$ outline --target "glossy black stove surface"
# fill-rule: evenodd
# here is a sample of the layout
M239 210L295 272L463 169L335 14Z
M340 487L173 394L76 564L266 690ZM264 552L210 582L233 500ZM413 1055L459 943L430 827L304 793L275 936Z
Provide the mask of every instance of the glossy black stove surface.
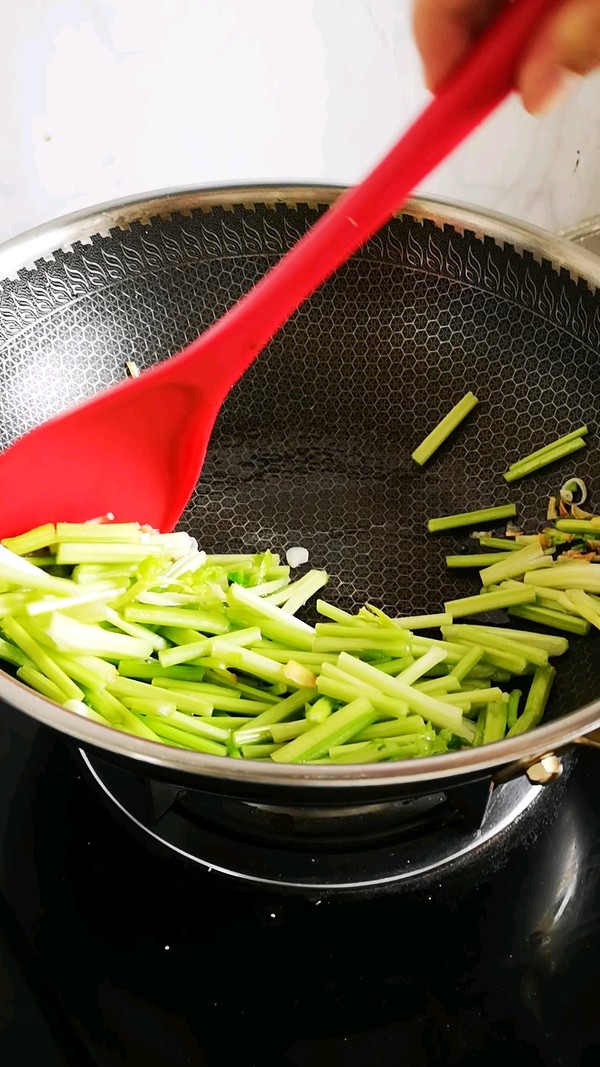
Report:
M408 885L382 895L307 899L246 889L222 877L179 865L171 856L152 855L110 816L62 742L10 710L1 708L0 755L0 1064L11 1067L31 1061L44 1067L59 1065L156 1067L252 1067L405 1067L501 1064L523 1051L530 1067L595 1067L600 1061L600 771L597 756L583 752L566 782L553 786L530 820L525 816L512 837L482 860L415 888Z

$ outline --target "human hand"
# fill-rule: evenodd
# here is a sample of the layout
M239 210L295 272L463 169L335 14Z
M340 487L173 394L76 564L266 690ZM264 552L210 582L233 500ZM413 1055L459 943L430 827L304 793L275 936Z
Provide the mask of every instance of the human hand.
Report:
M527 110L533 114L545 111L563 95L573 75L585 75L600 67L600 0L566 0L563 4L544 21L527 50L518 70L516 87ZM423 61L427 86L435 92L465 55L478 35L509 0L414 0L414 33Z

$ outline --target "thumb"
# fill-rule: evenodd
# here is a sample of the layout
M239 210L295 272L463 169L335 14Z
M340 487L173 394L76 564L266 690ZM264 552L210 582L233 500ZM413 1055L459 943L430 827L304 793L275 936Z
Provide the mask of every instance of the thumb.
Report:
M522 63L517 82L525 107L532 113L538 113L546 110L568 90L570 75L585 75L600 67L600 0L570 0L546 24L530 49Z

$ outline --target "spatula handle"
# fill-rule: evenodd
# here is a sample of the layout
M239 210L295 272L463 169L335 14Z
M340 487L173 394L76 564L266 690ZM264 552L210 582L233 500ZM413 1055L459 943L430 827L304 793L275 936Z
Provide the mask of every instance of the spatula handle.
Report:
M366 179L343 195L311 229L211 331L215 340L239 338L242 343L239 349L231 350L229 344L222 346L223 371L235 381L283 323L306 298L395 213L418 184L432 171L501 103L514 87L518 63L535 28L563 0L512 0L475 46L466 60L420 116ZM192 344L187 351L191 356L195 348Z

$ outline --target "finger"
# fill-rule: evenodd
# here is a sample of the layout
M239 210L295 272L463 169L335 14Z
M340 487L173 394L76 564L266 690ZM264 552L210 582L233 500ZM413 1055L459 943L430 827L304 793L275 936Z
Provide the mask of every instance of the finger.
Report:
M533 44L521 66L518 78L518 86L526 108L532 113L538 113L547 109L565 92L573 75L585 75L600 67L600 0L569 0L547 23Z
M426 84L429 89L435 92L466 55L475 39L507 0L414 0L413 23L416 42L422 57Z

